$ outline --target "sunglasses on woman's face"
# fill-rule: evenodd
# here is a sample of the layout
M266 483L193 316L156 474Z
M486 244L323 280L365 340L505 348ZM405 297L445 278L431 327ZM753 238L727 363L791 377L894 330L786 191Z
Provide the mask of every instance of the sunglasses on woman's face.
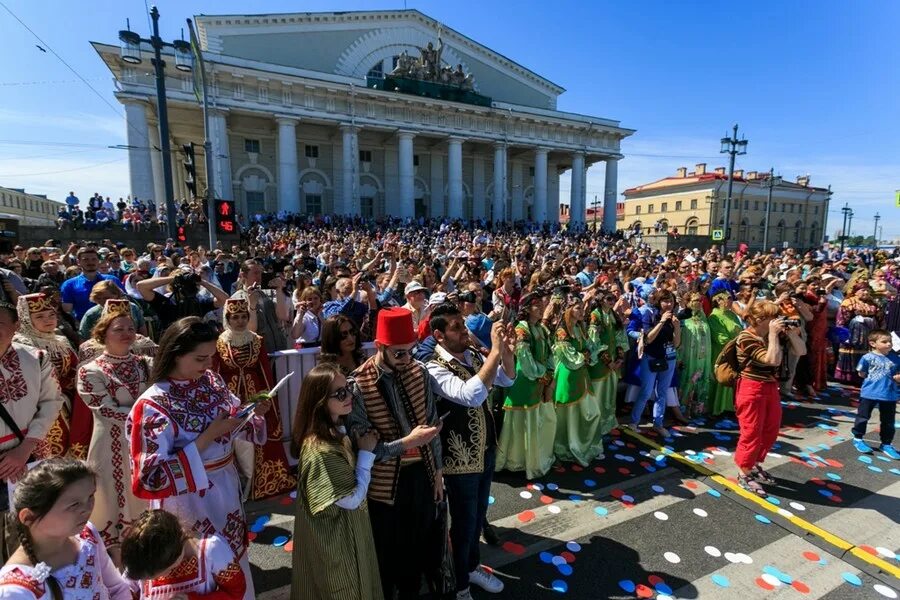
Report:
M331 399L335 399L341 402L345 401L348 396L352 394L351 389L349 385L345 385L345 386L329 394L327 398Z
M345 330L341 330L340 333L341 340L344 340L352 336L352 337L356 337L356 331L352 329L349 329Z

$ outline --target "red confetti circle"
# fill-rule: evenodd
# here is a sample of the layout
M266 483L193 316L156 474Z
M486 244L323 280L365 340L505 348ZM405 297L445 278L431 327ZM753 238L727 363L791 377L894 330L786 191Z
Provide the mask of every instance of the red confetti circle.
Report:
M651 586L655 586L661 583L664 583L664 579L659 576L654 574L655 575L650 575L648 578L648 582L649 582Z
M546 505L550 504L553 502L553 498L545 495L541 495L543 496L540 496L540 502Z
M825 485L830 490L838 492L842 491L842 489L840 485L833 483L829 483Z
M629 475L631 472L628 468L624 467L620 467L618 470L619 473L623 475Z
M573 469L571 470L575 472L579 472L583 471L583 467L582 466L577 464L573 464L571 468Z
M810 551L805 551L807 552L803 552L803 557L810 561L814 562L818 562L820 561L820 557L817 553Z
M527 523L535 518L535 512L528 510L518 513L518 520L524 523Z
M256 539L257 535L255 532L248 532L247 534L248 540L252 542L253 541Z
M699 487L697 482L692 480L688 480L683 484L688 488L693 490L698 488Z
M566 562L568 564L575 562L576 558L576 557L573 553L568 551L565 551L560 553L560 555Z
M844 464L839 461L834 459L828 458L830 459L825 459L828 464L828 465L834 468L843 468Z
M809 586L802 582L798 580L794 580L791 585L794 589L800 593L805 594L809 594L810 590Z
M594 471L599 474L603 474L606 473L606 469L605 468L601 466L598 466L594 468Z
M636 595L640 598L651 598L654 594L653 589L647 586L642 584L637 584L635 591Z
M623 490L616 488L618 489L613 489L610 493L611 496L618 499L625 495L625 493Z
M879 555L876 549L868 545L860 545L859 548L864 551L874 556L875 556Z
M523 555L527 549L523 545L513 542L510 541L503 543L502 548L507 552L516 555Z
M818 477L813 477L808 480L809 482L814 484L817 485L824 485L825 481Z
M294 547L293 540L289 540L283 547L284 552L292 552Z
M630 449L635 449L636 447L637 446L633 443L629 443L631 442L627 443L626 442L626 447Z
M756 585L761 588L765 590L770 591L775 589L773 585L767 582L763 579L761 577L757 577L755 580Z
M842 502L842 498L836 494L829 497L829 500L835 503L839 503Z

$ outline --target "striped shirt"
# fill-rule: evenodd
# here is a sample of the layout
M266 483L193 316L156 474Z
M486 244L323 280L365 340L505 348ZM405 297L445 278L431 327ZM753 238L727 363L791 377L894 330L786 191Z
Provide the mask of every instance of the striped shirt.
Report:
M751 331L746 329L740 332L736 340L738 364L742 366L740 377L751 380L765 382L778 382L777 376L780 367L766 364L766 357L768 350L768 339L763 339Z

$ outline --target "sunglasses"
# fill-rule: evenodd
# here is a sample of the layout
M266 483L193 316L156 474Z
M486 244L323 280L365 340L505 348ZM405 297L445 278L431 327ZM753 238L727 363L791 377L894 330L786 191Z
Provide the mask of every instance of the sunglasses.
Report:
M413 348L407 349L387 350L392 355L394 359L400 359L408 355L411 359L416 349L416 346L411 347Z
M344 340L352 336L352 337L356 337L356 331L350 329L348 330L341 330L340 333L341 340Z
M348 396L353 394L350 387L351 386L347 385L331 393L326 397L330 399L335 399L341 402L345 401Z

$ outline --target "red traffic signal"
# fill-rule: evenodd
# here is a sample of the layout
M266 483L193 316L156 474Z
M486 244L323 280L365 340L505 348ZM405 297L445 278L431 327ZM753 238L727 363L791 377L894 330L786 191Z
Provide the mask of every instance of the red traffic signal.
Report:
M219 233L226 234L234 234L237 230L237 225L235 221L235 212L234 201L228 200L216 199L214 202L216 228Z
M186 240L186 236L185 229L183 226L179 226L177 230L177 240L180 242L185 242Z

